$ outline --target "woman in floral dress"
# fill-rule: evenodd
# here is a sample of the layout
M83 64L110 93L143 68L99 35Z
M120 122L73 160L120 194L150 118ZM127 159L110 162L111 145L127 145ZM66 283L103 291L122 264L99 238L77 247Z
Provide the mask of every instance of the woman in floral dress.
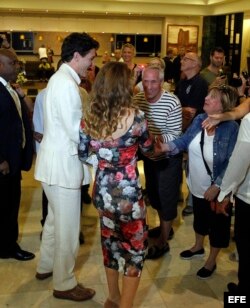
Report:
M147 228L145 219L146 213L137 167L137 159L136 154L139 147L146 154L152 151L152 145L144 115L132 102L132 90L131 73L126 64L119 62L109 62L103 66L97 76L93 87L93 91L89 109L85 111L85 118L81 124L79 155L81 160L85 161L92 151L97 155L98 164L93 191L93 202L99 213L101 230L101 240L104 262L109 290L109 294L104 307L132 307L134 298L138 287L145 256L145 251L147 247ZM123 272L122 290L120 293L118 282L119 272Z

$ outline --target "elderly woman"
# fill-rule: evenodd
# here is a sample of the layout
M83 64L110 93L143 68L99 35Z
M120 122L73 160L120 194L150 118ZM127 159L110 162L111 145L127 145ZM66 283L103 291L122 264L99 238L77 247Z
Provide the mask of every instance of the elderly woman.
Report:
M210 88L208 94L205 99L204 108L205 113L198 115L183 136L175 140L165 144L158 142L158 146L162 151L166 151L172 154L176 154L182 151L188 151L189 161L188 184L192 195L194 211L194 217L193 226L195 233L195 243L191 248L180 253L182 259L189 260L193 258L202 257L205 255L204 246L205 235L209 235L210 247L210 252L204 266L197 273L197 277L201 279L206 279L210 277L216 268L216 259L221 248L229 246L231 217L231 205L228 209L227 216L217 212L213 202L217 196L220 190L220 185L236 142L238 131L238 124L234 121L224 122L217 126L209 130L203 130L202 123L209 115L226 111L230 111L235 106L238 97L237 90L229 86L223 85Z

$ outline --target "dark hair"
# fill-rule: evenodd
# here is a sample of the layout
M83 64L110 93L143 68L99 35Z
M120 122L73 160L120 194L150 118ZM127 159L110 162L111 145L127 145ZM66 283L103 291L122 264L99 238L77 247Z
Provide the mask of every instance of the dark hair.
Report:
M210 52L210 56L213 56L215 52L221 53L225 54L225 52L223 48L218 46L216 47L214 47Z
M78 52L81 56L85 56L92 49L96 49L96 51L99 47L99 43L96 40L86 33L80 33L74 32L69 35L64 39L61 50L61 58L63 62L69 62L71 61L73 57L75 52Z
M63 64L63 60L61 59L60 59L57 64L57 66L56 70L59 70L60 66Z

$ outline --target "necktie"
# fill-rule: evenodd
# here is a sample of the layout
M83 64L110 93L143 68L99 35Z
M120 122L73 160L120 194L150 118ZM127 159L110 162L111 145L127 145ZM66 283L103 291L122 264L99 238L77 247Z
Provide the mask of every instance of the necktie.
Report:
M8 91L11 95L15 103L17 110L22 122L22 137L23 135L22 144L22 148L24 148L26 141L25 135L25 131L22 119L22 115L21 104L18 96L15 90L11 87L10 83L7 83L6 87Z

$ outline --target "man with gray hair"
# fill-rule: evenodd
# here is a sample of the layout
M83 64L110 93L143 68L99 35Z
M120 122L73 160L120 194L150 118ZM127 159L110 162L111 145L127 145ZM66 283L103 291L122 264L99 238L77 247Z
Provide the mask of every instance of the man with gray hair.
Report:
M177 208L179 192L179 188L182 176L182 155L178 155L169 157L164 153L160 155L153 154L148 158L144 157L144 169L146 184L146 189L151 206L157 210L160 221L160 235L156 238L153 246L149 248L147 259L155 259L160 257L169 251L168 240L173 221L177 215ZM174 94L170 93L162 88L164 80L164 71L158 66L151 65L145 68L142 76L142 80L144 91L137 94L134 98L139 107L145 114L148 124L149 130L154 139L159 139L165 142L176 139L180 136L182 128L181 109L181 105L178 99Z

